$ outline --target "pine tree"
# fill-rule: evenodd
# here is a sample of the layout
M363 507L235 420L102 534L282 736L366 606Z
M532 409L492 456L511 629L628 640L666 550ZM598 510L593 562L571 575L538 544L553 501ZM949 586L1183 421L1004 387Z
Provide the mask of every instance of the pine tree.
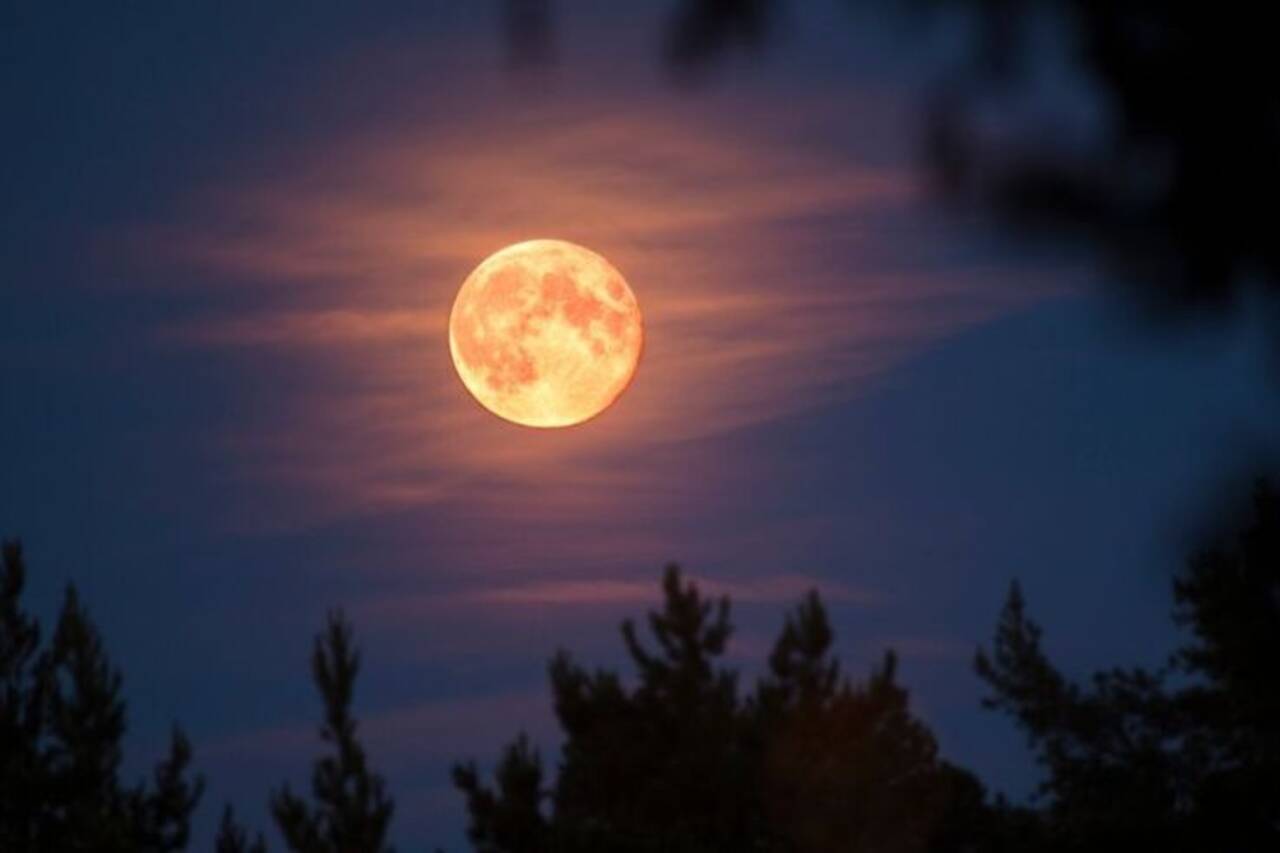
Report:
M749 774L737 711L736 674L717 665L732 632L728 600L708 601L693 583L683 583L678 567L669 565L663 578L664 608L649 615L648 622L656 649L645 648L632 621L623 622L622 635L639 681L629 692L613 673L587 673L562 651L552 662L550 672L555 709L566 738L553 802L558 833L573 849L594 849L692 851L719 845L727 849L749 849L747 816L740 779Z
M233 809L229 804L225 806L219 826L219 831L215 841L215 853L266 853L266 848L264 840L260 832L251 841L248 832L236 820Z
M993 691L985 704L1011 714L1026 732L1047 775L1040 790L1044 798L1047 844L1064 851L1128 849L1260 851L1280 849L1280 655L1280 498L1268 485L1258 484L1250 518L1235 532L1194 557L1187 571L1174 582L1175 617L1194 637L1161 669L1119 668L1097 673L1086 688L1064 677L1041 649L1042 631L1028 616L1020 588L1015 583L1004 606L991 652L980 651L975 662L978 673Z
M68 588L50 643L41 651L39 624L22 610L20 602L26 573L22 550L17 541L3 544L3 575L0 579L0 751L0 849L17 853L25 851L79 850L163 853L186 848L191 815L203 790L203 780L190 778L191 746L182 731L173 729L168 756L157 765L151 785L124 786L120 781L121 743L126 730L126 707L121 697L122 675L109 661L100 637L73 588Z
M43 800L47 758L41 747L46 703L41 698L42 685L37 684L34 674L35 659L40 645L39 625L21 609L21 597L25 582L25 568L20 543L4 542L0 580L0 849L26 851L35 849L41 814L46 809Z
M382 778L370 770L364 750L356 736L357 723L351 713L355 681L359 667L359 657L352 643L351 627L339 611L330 613L326 629L315 639L311 671L324 705L324 723L320 729L321 737L333 750L315 763L312 779L313 805L298 797L286 785L271 796L271 811L289 849L298 853L392 853L384 842L395 806L385 791Z
M986 819L985 794L973 775L940 761L932 733L910 713L908 693L896 681L897 658L888 651L863 685L844 677L832 650L834 635L818 594L810 593L789 617L769 659L769 673L758 685L753 704L763 749L758 786L770 828L770 849L803 851L856 850L899 851L962 850L976 841Z
M538 853L549 848L549 826L541 808L547 793L543 787L543 775L540 757L530 744L526 735L521 734L514 743L508 746L495 772L496 791L482 785L475 764L457 765L453 770L454 784L466 795L468 812L472 815L469 837L478 853Z
M651 643L643 643L633 621L623 622L622 636L637 677L632 688L612 671L587 671L561 651L549 665L555 711L566 737L548 809L542 810L541 765L523 737L505 752L495 789L484 787L473 764L455 767L455 782L467 797L471 837L480 853L531 853L535 851L767 851L813 853L840 850L880 850L892 853L948 853L972 849L989 834L992 815L977 779L940 761L932 734L909 713L907 693L896 683L896 659L889 653L864 685L843 677L832 651L833 633L818 595L808 595L788 620L769 660L769 673L748 697L739 697L736 674L720 664L732 632L728 600L709 601L671 565L663 576L663 607L649 616Z

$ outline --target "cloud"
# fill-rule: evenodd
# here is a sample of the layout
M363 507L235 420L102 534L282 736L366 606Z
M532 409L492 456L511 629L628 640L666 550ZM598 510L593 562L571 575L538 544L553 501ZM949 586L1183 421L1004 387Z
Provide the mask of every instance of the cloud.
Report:
M558 605L601 604L625 604L658 605L658 592L652 582L599 579L544 581L496 587L473 592L463 597L469 600L489 604L535 604ZM818 589L827 601L846 603L871 604L880 598L875 593L838 582L797 575L784 575L729 581L689 577L705 595L713 597L727 596L736 603L789 602L799 600L811 590Z
M542 689L421 702L367 715L356 710L360 721L360 737L379 771L391 774L408 772L427 762L460 760L476 755L488 756L521 728L549 741L555 737L549 695ZM221 765L268 760L273 764L304 768L324 748L315 721L298 722L241 732L214 739L201 748L208 761Z
M254 488L239 506L243 525L308 523L389 509L432 508L478 526L519 520L651 516L668 499L673 477L720 494L737 475L708 453L693 471L662 466L670 450L855 396L906 357L944 335L1025 304L1029 288L983 268L934 272L941 239L907 215L920 203L910 163L896 169L794 141L808 128L755 123L749 110L735 122L696 108L640 103L622 112L591 101L558 108L479 110L430 125L318 144L273 181L201 193L172 224L135 228L125 243L152 262L187 273L151 278L219 291L218 308L166 330L167 345L198 347L252 364L247 381L271 382L270 401L217 438L229 470ZM636 380L612 410L578 429L537 433L512 427L483 412L466 394L448 363L444 321L459 283L478 260L510 241L552 235L581 242L608 256L628 276L646 317L646 347Z
M381 625L398 621L420 622L446 612L463 619L472 619L477 610L509 607L562 607L627 605L636 609L651 609L661 606L661 590L652 578L637 580L622 578L571 578L567 579L543 579L524 582L491 584L420 597L393 595L368 598L357 605L354 612L360 620ZM712 598L727 596L735 604L794 604L814 589L829 603L872 606L885 600L880 593L848 583L805 575L789 574L727 580L685 574L685 580L694 582L703 594Z
M320 348L426 339L439 335L446 324L446 316L440 311L327 309L323 310L266 313L254 316L190 324L166 330L170 339L184 344L217 347L271 346L291 348L315 347Z

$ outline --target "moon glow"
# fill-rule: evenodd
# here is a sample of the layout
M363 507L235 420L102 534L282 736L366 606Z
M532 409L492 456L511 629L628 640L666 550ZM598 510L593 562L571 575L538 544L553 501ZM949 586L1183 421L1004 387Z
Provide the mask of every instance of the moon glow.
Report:
M465 280L454 302L449 321L449 340L453 363L467 390L489 411L513 423L542 428L566 427L586 421L610 406L626 388L635 373L643 343L643 322L636 299L622 275L604 258L576 244L558 240L534 240L508 246L485 259Z

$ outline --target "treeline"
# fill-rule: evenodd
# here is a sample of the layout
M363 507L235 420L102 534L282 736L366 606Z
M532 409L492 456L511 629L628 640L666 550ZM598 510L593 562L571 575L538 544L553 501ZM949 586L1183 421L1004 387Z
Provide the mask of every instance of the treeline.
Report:
M974 668L988 689L985 705L1008 714L1026 734L1045 775L1032 805L1016 805L987 793L974 773L941 759L933 733L912 712L891 651L860 681L844 671L833 653L833 630L819 596L812 592L790 613L759 681L748 689L722 660L732 631L728 599L709 600L673 566L665 571L662 608L648 615L647 636L630 620L621 627L635 677L585 668L563 651L549 663L551 694L565 742L551 772L524 734L505 747L490 780L472 762L455 766L452 777L469 810L469 836L477 853L703 853L725 851L932 853L995 851L1280 851L1280 495L1260 484L1247 519L1195 557L1175 580L1173 617L1186 631L1186 642L1159 669L1115 668L1080 684L1065 677L1046 655L1017 585L1012 588L989 648L978 651ZM125 712L121 678L73 590L68 591L50 639L20 606L26 569L19 544L5 544L0 582L0 850L10 853L65 851L177 851L188 847L190 820L203 791L187 738L175 728L169 752L148 782L129 787L119 779ZM349 624L335 611L315 643L311 673L322 699L324 752L314 765L309 797L282 787L270 795L270 812L287 849L301 853L382 853L395 808L381 777L369 766L350 707L360 663ZM218 853L265 852L264 838L241 827L227 805L215 844Z

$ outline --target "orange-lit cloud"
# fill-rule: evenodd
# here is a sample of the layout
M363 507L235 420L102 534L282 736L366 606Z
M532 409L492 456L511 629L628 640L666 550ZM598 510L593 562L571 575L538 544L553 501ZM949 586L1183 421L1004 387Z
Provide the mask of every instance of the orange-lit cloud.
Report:
M328 348L366 344L384 344L401 340L418 340L436 333L443 327L446 318L438 312L419 310L373 310L330 309L324 310L273 313L267 312L251 316L198 324L170 331L173 338L179 342L217 347L274 346L293 348Z
M306 368L321 381L280 389L272 405L220 438L232 468L263 487L260 506L245 502L244 519L289 522L396 507L447 505L486 517L569 517L635 509L667 489L663 473L645 462L657 448L721 434L855 395L885 370L932 340L1026 301L1028 289L961 268L937 276L916 261L938 250L928 229L903 233L901 223L918 200L910 168L887 169L740 125L717 124L694 108L651 110L639 103L625 113L589 107L548 114L517 110L501 118L474 116L409 133L342 140L300 156L295 170L268 183L202 194L183 224L140 229L133 241L152 257L233 290L223 314L169 330L171 342ZM612 411L581 428L534 435L484 414L466 395L448 363L443 318L469 267L501 245L538 235L572 239L604 254L628 275L644 312L649 340L636 380ZM709 459L703 483L720 476Z
M608 607L611 612L620 605L633 614L660 607L661 592L653 577L638 580L619 578L566 579L490 584L451 593L419 596L391 595L364 599L354 610L354 615L363 622L385 626L428 618L436 619L461 614L466 620L477 620L481 611L499 613L504 608ZM769 604L788 609L799 602L811 590L820 589L823 600L831 604L872 605L882 602L883 594L848 583L796 574L781 574L735 580L688 576L707 597L727 596L735 604Z
M547 581L495 587L472 593L470 597L479 602L493 604L530 604L563 605L618 603L649 605L656 601L655 586L652 581L596 580L575 580L571 581ZM821 586L825 600L836 602L869 603L879 600L878 594L841 583L794 575L782 575L737 581L722 581L692 577L704 594L712 597L727 596L738 603L757 603L762 602L790 604L802 598L809 591Z

